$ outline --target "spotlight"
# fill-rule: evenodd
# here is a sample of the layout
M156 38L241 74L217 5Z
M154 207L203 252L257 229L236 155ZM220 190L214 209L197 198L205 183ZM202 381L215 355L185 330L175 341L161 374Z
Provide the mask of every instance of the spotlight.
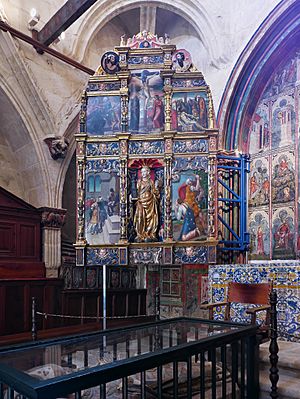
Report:
M30 18L28 22L28 29L31 30L32 30L35 25L39 22L40 18L40 16L35 8L32 8L30 12Z

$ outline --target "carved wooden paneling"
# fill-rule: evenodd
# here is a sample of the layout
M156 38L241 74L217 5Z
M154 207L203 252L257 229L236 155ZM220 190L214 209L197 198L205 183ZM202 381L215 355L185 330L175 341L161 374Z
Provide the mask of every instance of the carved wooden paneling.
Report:
M0 220L0 257L12 257L16 256L16 244L15 240L16 234L16 223L4 221Z

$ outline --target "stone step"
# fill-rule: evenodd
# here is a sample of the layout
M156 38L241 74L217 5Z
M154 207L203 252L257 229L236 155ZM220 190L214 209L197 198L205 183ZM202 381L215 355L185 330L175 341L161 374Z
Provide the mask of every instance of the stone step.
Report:
M279 359L278 366L281 372L285 369L287 370L291 370L295 373L299 372L299 379L300 377L300 343L294 342L282 341L278 341L279 353L278 352ZM269 352L269 348L270 342L265 343L260 345L260 352L259 352L261 368L270 367ZM299 397L300 399L300 392Z
M278 391L278 397L281 399L300 399L300 382L299 378L295 378L285 375L283 371L279 374ZM265 372L261 371L259 376L260 384L260 399L270 399L270 395L271 385L269 377L269 372Z

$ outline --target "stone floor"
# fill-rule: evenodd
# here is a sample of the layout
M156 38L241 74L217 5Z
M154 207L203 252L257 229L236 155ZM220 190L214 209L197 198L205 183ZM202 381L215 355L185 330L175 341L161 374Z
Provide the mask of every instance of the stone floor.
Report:
M300 399L300 343L282 341L278 341L279 349L279 364L278 362L279 374L278 391L280 399ZM260 399L270 399L270 388L271 384L269 378L270 361L269 360L269 341L260 346L260 388L261 392Z

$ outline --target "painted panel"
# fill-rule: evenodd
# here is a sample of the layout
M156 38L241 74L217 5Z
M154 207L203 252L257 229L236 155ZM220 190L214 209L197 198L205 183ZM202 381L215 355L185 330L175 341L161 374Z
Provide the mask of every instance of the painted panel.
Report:
M175 247L174 250L174 258L175 264L206 264L207 262L207 247L202 246L198 247L191 246L187 247Z
M250 216L249 225L252 229L251 236L258 228L254 218L260 213L264 216L262 224L264 243L270 232L271 239L271 249L270 253L271 259L287 258L291 259L296 256L294 245L296 241L300 251L300 228L295 229L300 216L299 205L297 198L297 180L299 185L299 152L295 154L295 148L299 139L296 134L299 124L299 104L300 104L296 82L300 72L298 55L294 55L274 71L267 85L261 93L259 102L254 98L252 120L249 139L249 149L253 159L249 179L249 196ZM252 244L250 250L252 259L264 259L264 255L257 252L265 252L265 256L269 256L264 245L264 251L258 251L257 244L257 235L252 240ZM264 218L271 220L269 228L264 221ZM285 240L285 233L289 239L289 244ZM255 214L252 213L255 206ZM283 224L286 218L287 224ZM280 241L280 233L283 237Z
M207 235L207 216L208 194L208 179L207 166L204 157L194 157L193 161L189 158L176 158L173 163L172 178L172 207L173 235L174 239L180 241L186 241L198 239L206 239Z
M101 143L87 143L86 148L86 155L89 156L110 155L119 155L120 150L118 142L103 142Z
M87 92L93 92L98 91L103 92L119 90L120 88L120 82L118 81L116 82L89 82L89 83L86 89Z
M294 208L290 207L284 207L273 210L272 221L273 252L273 259L293 259L295 256L294 246L295 240L295 223Z
M250 255L250 259L258 259L256 260L265 259L270 259L270 234L269 217L267 211L255 211L250 214L249 221L250 243L250 249L251 253Z
M159 132L164 129L164 104L163 100L164 96L163 89L163 81L160 76L160 72L156 70L137 70L132 73L129 85L129 131L132 133L140 133Z
M152 65L152 69L154 64L163 64L164 60L163 56L161 55L151 56L147 56L143 55L145 56L132 56L128 57L128 64L133 66L138 66L142 64L148 65Z
M268 148L270 144L270 128L269 111L270 113L269 106L269 102L265 101L261 101L258 105L253 116L250 137L250 146L249 150L251 154L264 150Z
M182 79L174 78L176 79L172 79L172 87L175 88L193 88L204 86L206 86L205 80L200 78L192 79Z
M174 140L173 147L174 154L175 153L196 153L207 152L208 150L208 141L204 139L195 139L191 140Z
M128 150L129 154L139 155L158 154L162 154L164 151L164 143L161 139L160 141L130 141L128 144Z
M283 66L276 70L264 92L263 97L265 98L279 95L286 90L287 87L293 87L296 82L297 78L297 57L294 57L287 61L287 63Z
M290 202L295 200L295 156L293 151L278 154L273 156L272 165L272 201L274 204Z
M110 135L114 134L120 130L121 112L121 107L120 96L94 96L92 97L88 97L87 102L87 133L91 135Z
M283 147L294 143L295 135L295 120L294 97L294 93L290 94L282 94L277 98L272 107L272 148Z
M180 132L198 132L208 127L208 104L206 92L177 92L172 94L172 104L171 115L172 129L176 130Z
M89 244L112 244L118 242L120 234L119 195L119 189L120 185L119 176L119 161L115 160L100 160L98 161L88 161L86 172L86 190L85 213L85 233L86 239Z
M269 164L269 160L266 156L265 158L254 159L251 164L251 169L249 183L249 207L254 206L265 205L269 204L270 198L270 181Z
M87 248L87 265L112 265L119 264L119 248Z

